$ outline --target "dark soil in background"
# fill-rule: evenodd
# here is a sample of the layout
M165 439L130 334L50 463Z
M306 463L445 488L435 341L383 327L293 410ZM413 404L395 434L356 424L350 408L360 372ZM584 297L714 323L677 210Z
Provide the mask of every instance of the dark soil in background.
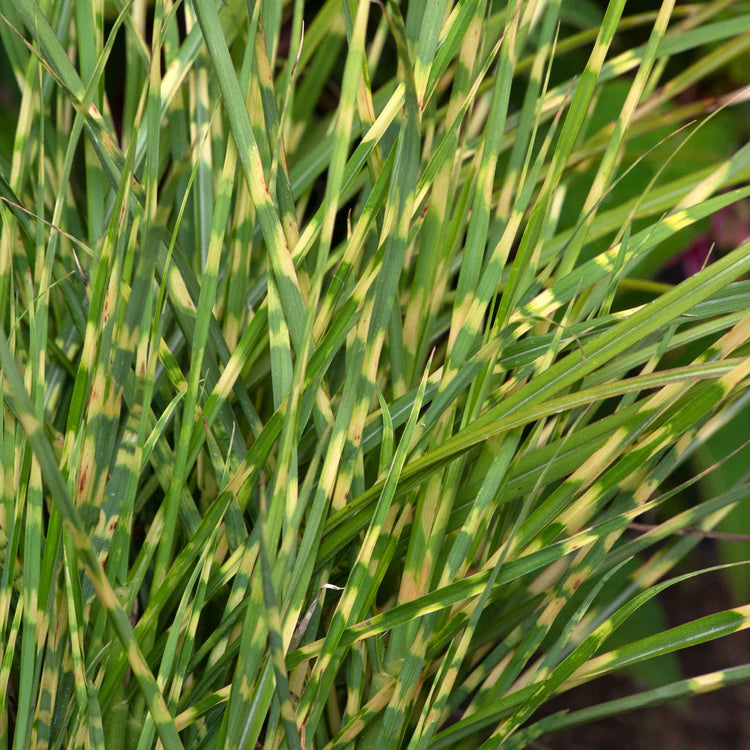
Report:
M750 683L743 683L683 701L621 715L543 738L530 746L536 750L649 750L750 750ZM689 586L678 585L665 591L658 599L671 627L736 606L721 572L696 577ZM750 631L746 630L677 653L684 677L691 677L722 669L747 663L750 656ZM545 708L544 715L566 709L572 711L630 695L648 689L622 674L594 681L552 701ZM705 567L719 563L712 543L706 539L694 552L693 562Z

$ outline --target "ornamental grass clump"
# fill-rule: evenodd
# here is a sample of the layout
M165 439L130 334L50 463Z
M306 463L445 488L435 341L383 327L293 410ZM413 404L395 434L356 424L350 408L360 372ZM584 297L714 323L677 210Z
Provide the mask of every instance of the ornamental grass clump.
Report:
M716 216L738 221L750 195L746 71L750 53L750 9L742 2L657 3L654 10L630 16L623 0L600 4L547 0L322 1L127 2L0 0L6 114L0 140L0 470L0 748L522 748L550 733L647 706L728 687L750 678L747 662L699 675L674 673L674 652L748 628L750 606L729 608L670 627L658 616L661 592L703 577L743 584L745 553L707 569L690 551L748 506L750 473L717 482L730 462L744 456L750 380L750 243L743 229L711 245L688 275L685 262ZM659 658L662 679L637 681L619 698L574 711L550 711L550 700L620 670L629 675ZM741 438L710 461L705 446L726 429ZM633 635L632 622L650 625L649 635Z

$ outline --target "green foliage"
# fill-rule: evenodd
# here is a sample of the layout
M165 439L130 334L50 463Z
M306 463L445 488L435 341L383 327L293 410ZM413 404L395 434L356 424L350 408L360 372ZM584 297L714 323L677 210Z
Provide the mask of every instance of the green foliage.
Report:
M667 0L654 12L623 16L625 2L442 0L433 2L156 0L155 4L0 0L3 90L15 117L0 116L0 456L0 747L214 748L525 747L541 736L602 717L715 690L750 678L749 664L686 679L673 654L750 626L747 604L668 627L658 603L662 590L728 574L739 597L747 594L747 547L738 545L750 489L744 438L750 380L750 240L727 231L702 269L666 280L659 269L685 266L686 253L717 217L742 216L750 194L750 146L741 144L747 89L708 91L717 74L730 83L750 51L750 8L732 0L678 6ZM649 689L577 712L536 715L553 697L618 670L631 670ZM703 569L689 552L721 527L726 565Z

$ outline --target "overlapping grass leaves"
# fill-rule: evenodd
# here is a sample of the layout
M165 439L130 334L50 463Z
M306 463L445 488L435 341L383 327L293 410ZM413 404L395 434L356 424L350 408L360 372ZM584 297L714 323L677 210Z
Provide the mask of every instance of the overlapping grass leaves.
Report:
M533 717L548 699L578 684L748 627L747 607L732 608L611 649L606 642L664 588L717 570L668 575L748 495L748 475L718 497L695 494L690 456L750 399L749 242L717 248L709 264L674 286L639 275L684 251L709 218L747 201L750 149L728 138L691 162L691 149L712 126L730 130L746 90L686 103L676 97L749 54L750 18L735 1L683 6L664 0L656 12L632 16L615 0L593 27L576 32L561 0L412 3L323 2L195 3L115 4L111 19L97 4L0 0L0 36L19 96L13 150L0 156L1 485L0 520L0 742L3 747L358 747L526 746L540 736L606 715L720 688L748 678L748 665L681 680L571 714ZM652 530L633 538L631 523L655 519ZM626 84L624 104L612 115L616 84ZM645 44L628 48L633 28L647 31Z

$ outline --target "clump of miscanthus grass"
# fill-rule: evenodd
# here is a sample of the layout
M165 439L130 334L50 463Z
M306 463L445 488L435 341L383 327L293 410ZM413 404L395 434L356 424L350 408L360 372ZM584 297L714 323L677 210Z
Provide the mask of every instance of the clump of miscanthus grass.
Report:
M725 570L703 569L689 552L748 502L750 474L719 482L726 464L747 454L741 438L706 461L715 434L740 435L750 396L750 242L716 248L696 274L666 282L657 270L682 255L713 217L749 199L750 150L738 128L748 89L730 85L750 54L750 8L741 2L657 3L654 11L627 16L624 0L597 5L551 0L247 2L0 0L0 38L13 114L0 152L0 470L0 748L362 748L525 747L543 735L667 700L694 696L750 679L749 663L691 677L671 672L675 651L747 628L750 605L666 626L656 617L660 592L700 575L741 582L743 553ZM618 670L633 670L660 657L663 676L616 700L550 715L549 699ZM645 637L631 635L632 622L654 626Z

